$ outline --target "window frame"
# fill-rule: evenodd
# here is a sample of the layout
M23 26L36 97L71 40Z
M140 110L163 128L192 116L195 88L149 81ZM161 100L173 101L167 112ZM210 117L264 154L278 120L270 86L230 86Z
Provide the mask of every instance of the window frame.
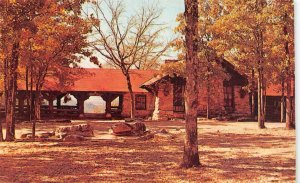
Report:
M224 107L226 111L230 113L234 112L235 108L234 95L234 86L230 85L225 86L223 87L224 97ZM230 90L230 91L228 90L229 88Z
M184 90L184 82L181 80L179 79L173 82L173 112L182 113L186 112L185 111L185 107ZM178 103L181 103L179 106ZM181 92L181 96L180 94Z
M136 94L135 97L135 110L147 110L147 95L145 94ZM143 100L145 101L142 101Z

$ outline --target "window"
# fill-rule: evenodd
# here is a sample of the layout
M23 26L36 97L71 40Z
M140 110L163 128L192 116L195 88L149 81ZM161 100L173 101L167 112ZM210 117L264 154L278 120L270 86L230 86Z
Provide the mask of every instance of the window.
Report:
M181 80L177 80L174 82L173 89L173 111L176 112L183 112L185 111L184 102L184 84Z
M146 95L135 95L135 109L138 110L146 110Z
M234 108L234 90L233 86L225 86L224 89L224 106L226 111L229 112L233 112Z

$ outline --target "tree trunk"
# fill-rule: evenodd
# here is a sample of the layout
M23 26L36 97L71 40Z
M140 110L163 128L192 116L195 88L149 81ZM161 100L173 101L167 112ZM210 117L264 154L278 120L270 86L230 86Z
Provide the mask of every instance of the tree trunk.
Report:
M132 86L129 72L127 71L125 74L127 82L128 89L130 94L131 104L131 118L134 119L135 117L135 107L134 94L132 88Z
M186 133L184 142L184 146L183 161L181 166L187 168L200 166L200 163L198 149L197 119L198 99L199 88L198 81L197 73L199 72L199 60L197 55L198 51L198 22L199 15L198 14L198 4L197 0L185 0L185 12L184 14L187 25L185 30L186 48L186 80L185 103L185 118L186 122L185 125Z
M7 107L6 114L6 141L13 141L15 138L15 110L14 110L16 99L16 93L17 85L16 87L17 81L17 71L19 56L19 46L20 48L19 39L19 35L14 35L15 40L12 47L11 59L9 59L8 63L7 84L7 99L6 109Z
M32 122L32 139L35 140L36 125L36 121L41 119L41 109L40 111L41 105L41 93L40 88L37 83L36 86L36 88L34 100L34 120Z
M210 119L210 81L208 77L207 84L207 119Z
M265 88L264 77L264 47L263 43L264 39L263 34L263 27L262 29L261 25L257 25L257 29L255 31L255 35L257 43L257 51L256 53L258 57L258 125L260 129L265 128L265 101L264 92ZM256 5L257 11L258 14L262 14L262 13L264 6L264 1L262 0L258 0Z
M30 116L29 111L29 101L30 103L29 99L30 101L29 90L29 70L27 65L26 68L26 78L25 76L26 84L26 113L27 111L26 116L28 121L30 117L28 116Z
M265 106L264 102L264 98L263 81L263 77L262 70L260 67L259 71L258 82L258 122L259 128L263 129L264 128L265 128L264 122L265 122L264 106Z
M255 115L255 86L254 88L255 84L255 77L254 79L255 74L254 67L252 70L252 74L251 78L252 82L251 87L251 115L254 119Z
M286 68L285 66L286 72L286 81L287 89L286 106L286 128L289 129L294 129L294 126L292 121L291 104L292 106L291 99L291 75L292 75L289 68L291 67L290 58L289 45L288 41L285 41L285 46L286 64ZM287 20L288 16L286 12L285 14L284 19L285 20L285 24L283 29L285 37L286 36L288 36L287 24Z
M4 100L5 113L6 115L6 111L7 107L6 108L7 101L6 103L7 99L6 101L7 97L7 68L8 70L7 63L7 59L5 58L3 63L4 73L4 93L1 94L5 96L1 97L5 99ZM4 141L3 133L2 122L1 120L0 123L0 140L1 142ZM5 117L4 115L3 117Z
M34 105L33 96L33 66L31 63L30 70L30 98L29 113L29 120L31 123L33 115L33 110L32 110ZM32 135L33 139L35 136L36 135ZM35 131L35 129L33 130L32 128L32 131Z
M14 139L15 137L15 128L16 116L21 114L18 112L16 115L16 108L17 92L17 79L18 73L17 75L17 70L15 70L14 75L14 92L13 105L14 115L13 113L12 127L11 131L13 132Z
M3 139L3 132L2 132L2 121L0 120L0 142L3 142L5 140ZM1 117L1 116L0 116ZM0 118L1 119L1 118Z
M286 127L287 129L291 129L295 128L293 126L292 120L291 105L291 81L289 76L287 76L287 90L286 105Z
M292 107L292 118L293 128L296 129L295 116L295 84L292 91L293 91Z
M4 139L3 138L2 125L2 121L1 120L2 116L0 114L0 142L3 142ZM0 92L0 108L2 104L2 97L3 93Z
M34 104L35 104L34 107L34 114L35 118L33 119L37 120L40 120L41 118L41 109L40 111L41 105L41 94L40 89L36 89L35 101Z
M264 77L263 79L264 83L263 81L263 87L262 85L263 89L263 101L264 107L263 105L264 109L263 107L264 113L263 112L264 116L263 114L264 118L264 123L266 120L266 108L267 100L266 89L267 83L266 85L266 80Z
M284 87L285 89L284 84L284 76L282 77L281 88L281 92L282 90L281 97L281 113L280 117L281 115L280 122L283 123L284 123L284 110L285 102Z

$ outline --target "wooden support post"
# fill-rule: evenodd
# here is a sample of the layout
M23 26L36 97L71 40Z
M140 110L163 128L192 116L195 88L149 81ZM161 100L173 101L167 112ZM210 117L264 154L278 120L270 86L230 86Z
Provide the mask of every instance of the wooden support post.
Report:
M90 96L86 93L77 93L73 94L72 92L72 94L77 100L77 106L79 114L79 117L84 117L84 105L85 99L86 101L89 97Z
M106 111L105 117L107 118L111 118L112 117L111 112L111 104L112 100L107 100L106 102L106 106L105 113Z
M80 97L80 98L77 99L77 104L79 112L79 113L81 116L84 115L84 102L85 100L84 99Z
M50 113L52 113L54 108L53 102L54 100L54 98L49 98L48 103L49 101L49 109Z
M58 97L57 95L57 102L56 100L57 105L57 109L60 109L61 107L61 100L63 96L59 95Z
M106 103L105 116L106 118L110 119L112 117L111 112L111 103L114 99L118 97L118 95L114 94L108 94L110 93L106 94L101 95L101 96Z
M53 113L54 107L53 103L56 97L54 94L55 93L50 92L47 94L43 94L44 98L49 102L48 108L50 116L48 117L53 117Z
M24 104L25 98L22 96L18 98L18 108L19 114L23 115L24 113Z
M123 106L123 95L120 95L119 98L119 104L118 109L121 110L122 110Z

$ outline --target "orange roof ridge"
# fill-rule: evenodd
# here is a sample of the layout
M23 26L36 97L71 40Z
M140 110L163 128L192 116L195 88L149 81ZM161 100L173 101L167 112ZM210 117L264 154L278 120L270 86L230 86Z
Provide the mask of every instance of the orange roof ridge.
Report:
M77 68L87 72L86 74L74 79L74 82L72 86L62 86L58 79L53 76L46 77L46 81L42 90L45 91L62 91L72 92L76 91L95 92L128 92L128 88L126 79L121 70L119 69L95 68ZM148 92L147 90L140 88L142 84L155 76L158 71L156 70L140 70L134 69L130 71L130 74L133 92ZM17 85L19 90L26 90L25 82L21 82Z

